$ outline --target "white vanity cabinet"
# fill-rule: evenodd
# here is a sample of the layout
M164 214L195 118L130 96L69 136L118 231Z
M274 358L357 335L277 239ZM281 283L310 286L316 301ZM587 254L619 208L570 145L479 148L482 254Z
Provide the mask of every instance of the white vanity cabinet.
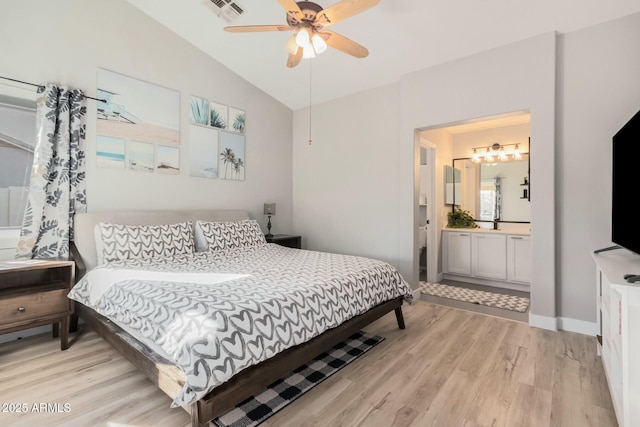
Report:
M464 275L471 275L471 233L467 232L461 232L451 231L443 234L443 252L445 255L444 270L448 273Z
M529 291L531 263L530 236L524 232L518 232L503 230L471 229L443 229L442 235L443 261L443 268L444 278L491 286L500 287L518 290Z
M598 334L597 353L601 358L619 426L623 427L640 426L640 334L640 282L635 284L628 283L624 278L624 274L640 274L640 257L623 248L592 255L596 263L596 296L597 308L596 315Z
M473 276L488 279L506 280L507 276L507 258L506 235L502 234L478 233L473 233L472 238L472 268Z
M509 282L530 283L531 279L531 251L530 236L522 235L507 235L507 279Z

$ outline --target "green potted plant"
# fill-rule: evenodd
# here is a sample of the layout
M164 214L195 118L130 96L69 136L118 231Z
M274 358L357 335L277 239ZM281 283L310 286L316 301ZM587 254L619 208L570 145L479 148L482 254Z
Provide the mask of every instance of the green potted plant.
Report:
M463 210L459 208L455 208L453 212L448 213L448 221L447 228L479 228L474 219L471 215L469 211Z

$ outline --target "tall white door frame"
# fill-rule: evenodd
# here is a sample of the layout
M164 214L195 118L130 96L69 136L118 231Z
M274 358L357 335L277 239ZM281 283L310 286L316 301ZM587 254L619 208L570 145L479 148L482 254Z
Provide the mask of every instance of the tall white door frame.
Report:
M438 227L435 206L436 193L435 188L436 179L435 172L436 153L437 145L423 138L419 138L419 145L418 156L422 149L426 149L427 159L427 186L424 190L427 200L427 218L428 222L427 231L427 282L438 282L438 256L437 233ZM420 167L417 171L418 176L416 192L419 199L420 187ZM419 244L417 244L415 249L416 255L419 261Z

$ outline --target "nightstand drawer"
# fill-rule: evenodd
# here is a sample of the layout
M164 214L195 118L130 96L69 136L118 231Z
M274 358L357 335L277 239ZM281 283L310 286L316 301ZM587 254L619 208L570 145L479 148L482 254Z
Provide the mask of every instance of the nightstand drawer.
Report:
M64 315L70 311L70 304L67 296L69 289L55 289L52 290L34 293L28 293L0 299L0 329L5 326L8 327L16 323L20 323L31 320L41 319L48 316L60 315Z

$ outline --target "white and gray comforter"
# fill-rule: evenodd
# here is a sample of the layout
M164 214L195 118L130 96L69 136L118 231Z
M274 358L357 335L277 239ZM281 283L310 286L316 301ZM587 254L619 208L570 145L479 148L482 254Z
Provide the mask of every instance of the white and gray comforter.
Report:
M273 244L262 244L244 248L144 260L114 261L93 269L73 288L69 297L93 309L122 327L154 349L159 349L185 372L187 380L182 391L173 401L172 407L193 403L240 371L267 359L286 349L304 342L383 302L402 296L411 302L411 290L396 269L387 263L367 258L286 248Z

